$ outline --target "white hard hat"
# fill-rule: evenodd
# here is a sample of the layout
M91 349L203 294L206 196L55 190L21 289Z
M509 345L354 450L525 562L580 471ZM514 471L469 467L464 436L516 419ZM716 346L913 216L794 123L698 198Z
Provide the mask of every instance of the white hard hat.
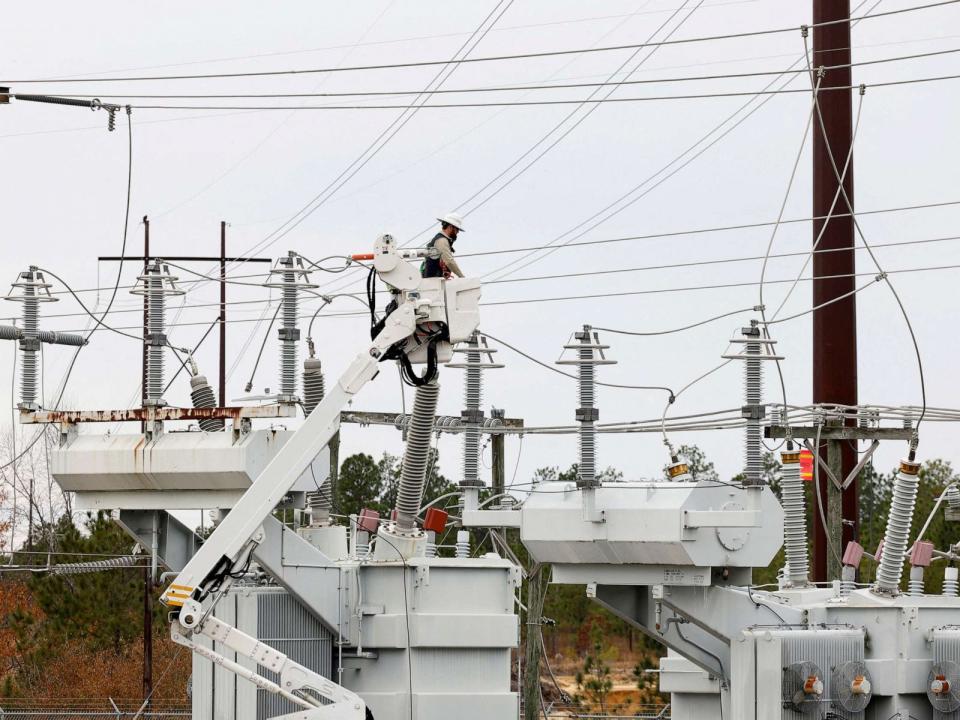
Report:
M449 214L436 219L444 224L452 225L462 232L464 231L464 225L462 216L456 213L447 213Z

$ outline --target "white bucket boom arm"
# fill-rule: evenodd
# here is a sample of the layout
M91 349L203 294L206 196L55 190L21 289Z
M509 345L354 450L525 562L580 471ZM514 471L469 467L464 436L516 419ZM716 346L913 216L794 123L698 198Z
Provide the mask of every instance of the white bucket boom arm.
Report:
M397 306L385 319L379 333L355 359L325 397L262 472L162 595L161 602L175 609L171 632L174 640L269 691L277 693L305 708L305 712L286 717L307 720L364 720L366 706L357 695L299 665L268 646L213 617L211 604L205 608L200 604L211 594L218 596L248 564L252 552L263 536L261 525L339 428L339 414L355 394L378 374L381 359L401 352L413 362L423 362L413 351L419 327L430 327L438 347L433 350L439 362L446 362L450 355L450 344L466 340L479 325L478 303L481 290L478 279L441 280L437 278L423 279L404 257L422 257L425 251L398 251L391 235L378 237L372 259L375 272L394 292ZM193 641L195 635L204 635L280 674L280 686ZM332 704L322 705L315 698L321 697ZM439 339L434 328L443 328Z

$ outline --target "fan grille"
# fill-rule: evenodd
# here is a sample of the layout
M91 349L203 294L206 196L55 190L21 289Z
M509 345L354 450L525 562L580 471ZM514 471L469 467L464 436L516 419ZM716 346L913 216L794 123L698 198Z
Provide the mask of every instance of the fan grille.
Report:
M811 715L818 712L822 700L823 674L820 668L815 662L804 661L787 666L784 670L782 687L784 707L788 708L805 715Z

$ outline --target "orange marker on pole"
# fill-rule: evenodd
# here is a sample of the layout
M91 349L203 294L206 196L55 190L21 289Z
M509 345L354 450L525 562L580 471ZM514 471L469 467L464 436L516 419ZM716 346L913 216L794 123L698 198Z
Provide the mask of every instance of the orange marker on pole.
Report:
M813 467L814 458L812 453L806 449L802 449L800 456L800 476L803 481L812 481L814 476Z

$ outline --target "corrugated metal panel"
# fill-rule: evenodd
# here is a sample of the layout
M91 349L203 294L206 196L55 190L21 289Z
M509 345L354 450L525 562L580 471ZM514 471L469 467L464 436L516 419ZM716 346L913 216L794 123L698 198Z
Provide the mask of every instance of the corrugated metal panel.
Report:
M824 684L824 698L832 698L831 674L834 667L844 662L864 659L864 636L861 630L853 628L821 628L790 631L779 631L772 633L782 638L782 659L784 668L796 663L807 661L816 663L822 673L822 680ZM806 715L790 708L784 708L782 716L784 720L808 720L819 717L826 717L829 710L834 716L846 720L862 720L865 716L864 712L848 712L828 701L823 703L823 707L819 714Z
M257 597L257 620L256 637L286 655L296 662L328 678L333 677L333 638L331 633L292 597L284 592L260 592ZM261 720L300 710L293 703L263 690L257 690L257 720ZM258 672L275 683L280 679L276 674L260 666Z

